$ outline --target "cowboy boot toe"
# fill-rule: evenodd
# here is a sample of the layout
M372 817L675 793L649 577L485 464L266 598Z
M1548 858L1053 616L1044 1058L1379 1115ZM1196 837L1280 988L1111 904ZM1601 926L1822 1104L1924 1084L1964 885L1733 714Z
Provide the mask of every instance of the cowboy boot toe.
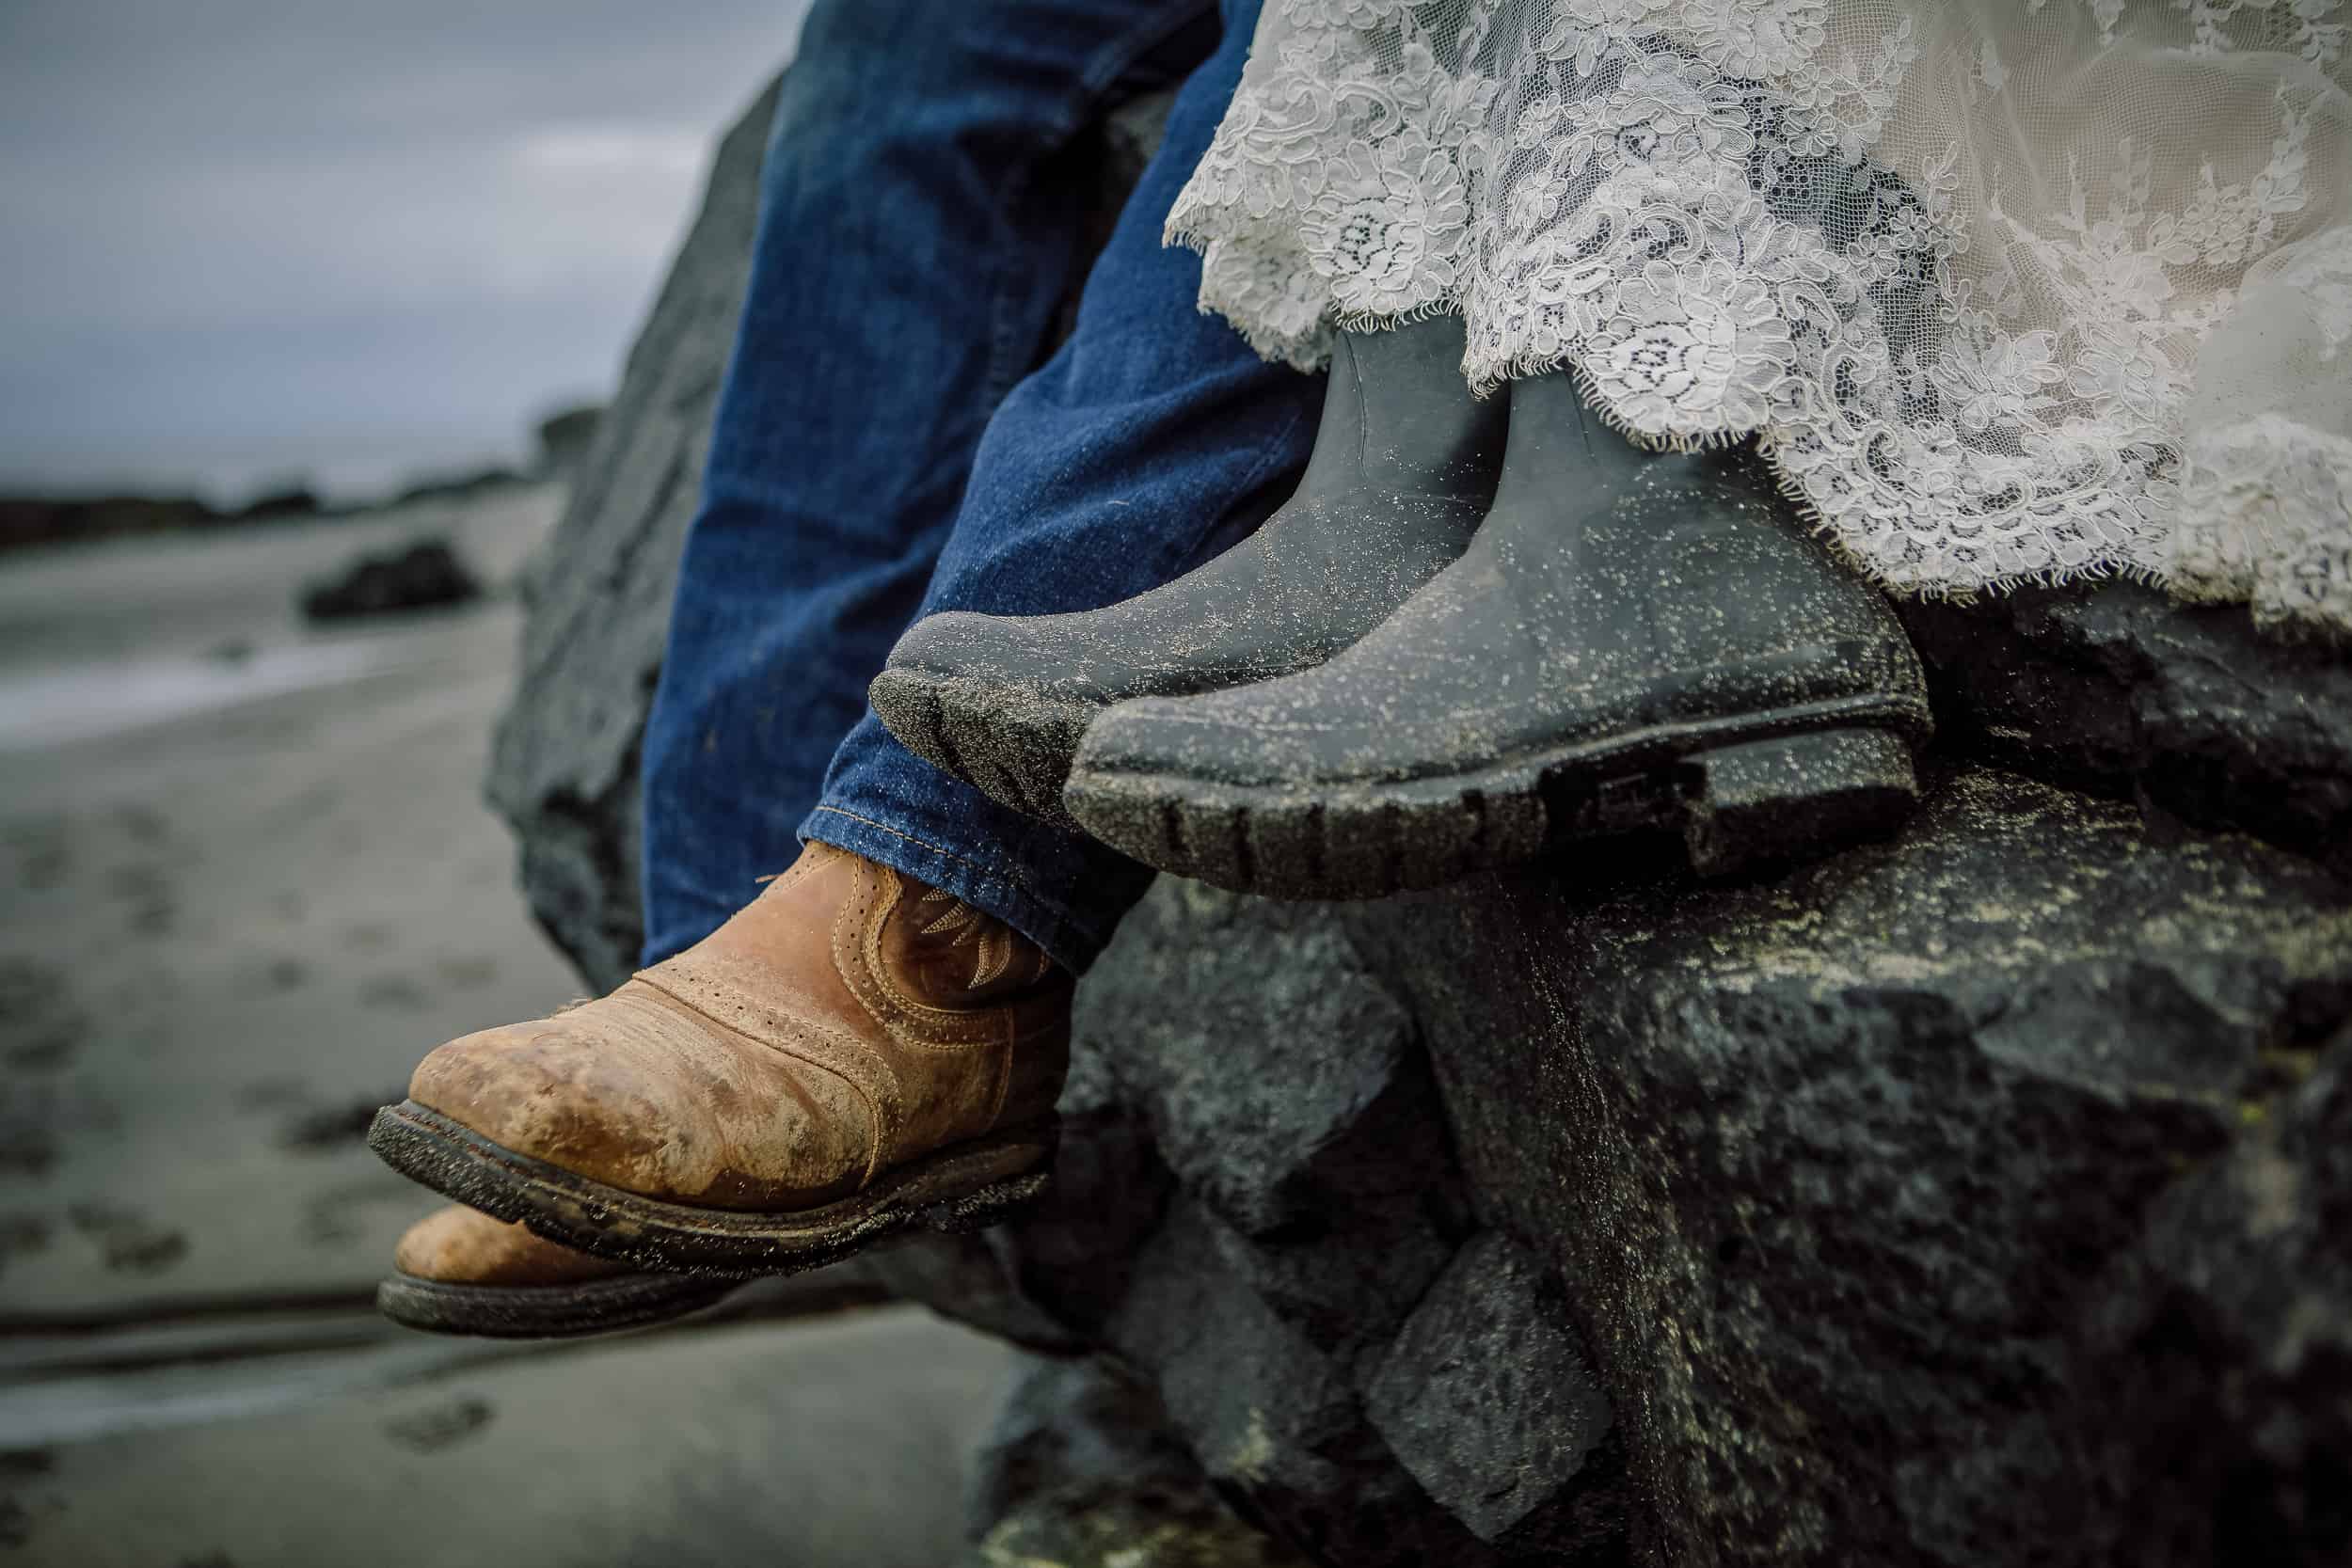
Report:
M1044 1189L1058 1132L1052 1109L1067 1065L1071 981L1046 955L992 916L863 858L818 844L717 932L602 998L541 1021L472 1034L433 1052L415 1072L409 1100L378 1113L369 1144L394 1168L471 1206L580 1249L654 1268L732 1277L814 1268L910 1227L971 1228L1016 1211Z
M409 1099L500 1148L617 1189L672 1202L723 1208L821 1202L854 1184L870 1154L871 1114L852 1087L685 1014L641 981L610 997L548 1020L489 1030L451 1042L427 1055L412 1078Z
M537 1237L521 1225L501 1221L461 1205L449 1205L411 1226L395 1243L394 1269L410 1278L450 1284L501 1287L532 1287L570 1284L629 1273L628 1264L592 1256Z
M698 1120L697 1108L678 1104L660 1078L644 1081L594 1016L611 1005L600 1003L562 1017L495 1028L461 1037L433 1051L418 1065L409 1086L409 1101L453 1120L504 1149L608 1180L627 1172L632 1188L641 1185L674 1132L669 1120L680 1113Z

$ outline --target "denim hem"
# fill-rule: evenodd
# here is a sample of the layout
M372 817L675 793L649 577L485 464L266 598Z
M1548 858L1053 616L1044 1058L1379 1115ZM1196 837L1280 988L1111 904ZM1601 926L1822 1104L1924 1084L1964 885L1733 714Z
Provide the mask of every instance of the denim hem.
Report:
M1084 974L1106 944L1109 935L1088 927L1068 904L1023 884L1016 872L986 866L936 842L953 836L943 832L916 831L833 804L819 803L801 826L798 836L855 853L945 891L1011 926L1073 974Z

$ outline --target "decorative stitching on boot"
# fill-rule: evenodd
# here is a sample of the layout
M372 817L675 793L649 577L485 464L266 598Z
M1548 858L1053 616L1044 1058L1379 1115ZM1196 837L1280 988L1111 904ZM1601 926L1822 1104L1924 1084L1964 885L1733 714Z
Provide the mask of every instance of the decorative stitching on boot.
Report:
M1000 875L963 856L886 824L834 806L821 804L813 809L818 813L829 813L882 832L964 865L987 877L994 878Z
M888 1162L904 1118L902 1092L888 1060L863 1040L816 1020L787 1014L761 1004L736 986L694 974L695 962L682 956L634 977L702 1021L789 1058L825 1072L845 1084L866 1106L869 1117L869 1151L858 1189L863 1190ZM673 978L692 989L705 989L737 1003L743 1011L733 1022L669 983ZM819 1052L818 1046L830 1046L839 1056Z
M963 1051L992 1043L988 1034L975 1036L968 1032L972 1016L957 1009L936 1007L906 995L894 981L880 953L881 933L903 895L903 880L894 868L874 863L860 867L859 900L865 897L863 878L868 869L884 882L881 907L862 922L856 936L845 945L841 922L848 917L853 905L846 903L836 919L834 958L841 978L870 1014L903 1043L934 1051Z
M917 904L948 903L948 910L919 930L924 936L955 932L949 945L951 949L977 943L976 973L965 989L977 990L1004 974L1009 968L1014 951L1010 931L997 921L942 888L931 888L922 895Z

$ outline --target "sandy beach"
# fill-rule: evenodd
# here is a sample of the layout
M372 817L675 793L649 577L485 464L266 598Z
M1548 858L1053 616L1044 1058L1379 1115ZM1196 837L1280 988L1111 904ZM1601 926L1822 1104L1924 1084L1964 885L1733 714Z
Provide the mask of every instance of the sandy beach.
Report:
M486 1024L545 1012L578 988L513 889L511 843L478 794L489 726L511 689L518 611L510 584L561 505L557 489L540 485L355 519L270 525L215 537L134 540L0 560L0 1553L24 1561L161 1567L436 1563L943 1563L961 1552L959 1488L939 1484L984 1429L1009 1362L998 1346L901 1308L798 1324L741 1322L551 1350L432 1339L385 1325L367 1306L395 1235L435 1201L381 1167L359 1143L366 1120L433 1043ZM296 589L357 556L424 534L445 534L497 589L481 606L319 631L300 623ZM856 1454L854 1486L818 1476L844 1451Z

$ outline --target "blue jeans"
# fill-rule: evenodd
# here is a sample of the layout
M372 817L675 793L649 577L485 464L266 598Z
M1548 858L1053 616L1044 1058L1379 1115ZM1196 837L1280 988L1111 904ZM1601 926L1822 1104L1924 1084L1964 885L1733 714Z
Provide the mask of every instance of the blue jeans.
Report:
M1256 525L1293 488L1312 439L1320 382L1261 361L1233 331L1197 310L1198 260L1159 243L1163 221L1238 85L1257 1L1207 0L818 0L785 83L767 160L755 261L681 576L643 760L646 961L655 961L706 936L812 838L870 857L998 916L1074 971L1090 964L1151 874L1089 841L1002 808L899 747L866 708L866 687L911 620L946 609L1020 614L1085 610L1120 601L1180 574ZM1094 186L1081 152L1088 128L1120 101L1181 80L1165 139L1086 280L1072 336L1035 371L1075 273Z

